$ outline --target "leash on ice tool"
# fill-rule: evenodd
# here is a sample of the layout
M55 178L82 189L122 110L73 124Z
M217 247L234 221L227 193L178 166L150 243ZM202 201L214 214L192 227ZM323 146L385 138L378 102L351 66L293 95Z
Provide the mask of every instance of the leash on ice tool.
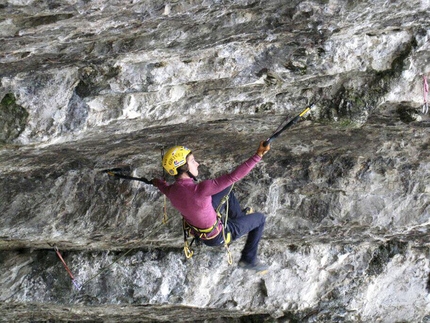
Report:
M134 177L122 174L121 171L125 170L121 168L115 168L111 169L104 170L101 172L108 174L108 175L116 178L120 178L124 179L131 180L141 181L147 184L152 185L152 183L151 181L147 179L142 177L143 178Z
M283 122L278 128L262 145L267 146L272 141L275 139L283 132L287 129L294 125L311 110L314 106L313 102L312 104L308 105L303 111L292 119L286 124L282 127Z
M117 178L129 180L134 180L144 182L144 183L149 185L153 185L151 180L148 179L143 177L134 177L126 175L125 176L122 172L126 171L130 171L129 167L124 167L126 168L115 168L103 170L102 173L105 173L112 177ZM168 220L167 207L167 199L165 195L163 193L163 217L162 222L163 224L167 224ZM164 153L164 148L162 148L161 151L161 160L163 159ZM163 168L162 167L163 176L162 176L165 181L165 173Z

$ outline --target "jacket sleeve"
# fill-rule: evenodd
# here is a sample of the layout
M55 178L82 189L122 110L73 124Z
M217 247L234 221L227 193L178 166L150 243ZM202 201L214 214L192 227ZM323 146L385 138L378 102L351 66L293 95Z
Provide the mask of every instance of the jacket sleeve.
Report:
M202 195L213 195L221 191L246 176L262 158L256 154L250 158L236 168L236 169L229 173L221 176L215 179L209 180L204 181L199 184L199 190Z
M154 178L152 181L153 185L157 187L163 194L167 195L168 189L169 186L167 185L166 181L160 179Z

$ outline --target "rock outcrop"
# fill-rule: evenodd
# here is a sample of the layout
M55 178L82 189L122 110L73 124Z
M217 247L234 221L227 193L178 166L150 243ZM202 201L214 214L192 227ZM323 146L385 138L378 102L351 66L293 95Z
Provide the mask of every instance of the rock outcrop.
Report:
M301 322L430 322L429 212L430 208L430 122L423 110L423 78L430 75L429 0L391 1L108 1L57 1L7 0L0 4L0 202L0 318L6 322L62 321L151 322L177 321L226 322L264 321ZM118 167L130 176L151 178L162 176L160 153L171 145L184 144L191 147L200 165L201 179L210 178L230 170L254 153L260 141L269 137L283 120L293 117L312 102L316 106L306 118L273 141L271 151L234 189L244 206L250 205L268 216L259 258L271 265L269 272L261 277L228 265L224 249L193 245L194 257L188 260L183 255L181 217L154 187L144 183L110 178L103 170ZM55 250L59 251L82 289L76 289ZM232 244L231 249L236 263L244 239ZM167 224L163 224L164 204L167 208Z

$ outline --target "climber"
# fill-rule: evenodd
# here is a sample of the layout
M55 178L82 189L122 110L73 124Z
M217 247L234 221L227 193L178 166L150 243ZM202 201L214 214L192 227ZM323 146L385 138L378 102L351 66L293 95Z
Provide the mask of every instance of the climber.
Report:
M226 243L225 230L231 237L231 242L246 234L247 239L238 264L240 268L253 270L257 272L264 272L269 267L257 258L258 245L262 235L265 223L265 216L261 213L242 210L236 198L231 190L231 186L249 173L252 169L270 149L270 145L262 141L254 155L240 165L232 172L211 180L205 180L197 183L198 169L199 164L195 159L191 150L183 146L176 146L169 149L163 157L163 166L167 173L175 177L175 182L169 185L162 179L153 179L152 183L169 199L175 209L181 213L186 224L188 224L203 243L209 246L218 246ZM217 215L216 209L224 195L228 195L228 206L224 205L228 210L228 222L225 228Z

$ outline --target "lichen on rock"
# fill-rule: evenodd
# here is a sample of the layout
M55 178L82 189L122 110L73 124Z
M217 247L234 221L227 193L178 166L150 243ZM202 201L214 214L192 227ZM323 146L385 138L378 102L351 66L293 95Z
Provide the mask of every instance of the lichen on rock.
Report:
M18 104L17 104L15 96L13 93L7 93L3 98L0 103L0 144L7 144L11 143L24 131L27 124L29 114L28 114L27 110Z

